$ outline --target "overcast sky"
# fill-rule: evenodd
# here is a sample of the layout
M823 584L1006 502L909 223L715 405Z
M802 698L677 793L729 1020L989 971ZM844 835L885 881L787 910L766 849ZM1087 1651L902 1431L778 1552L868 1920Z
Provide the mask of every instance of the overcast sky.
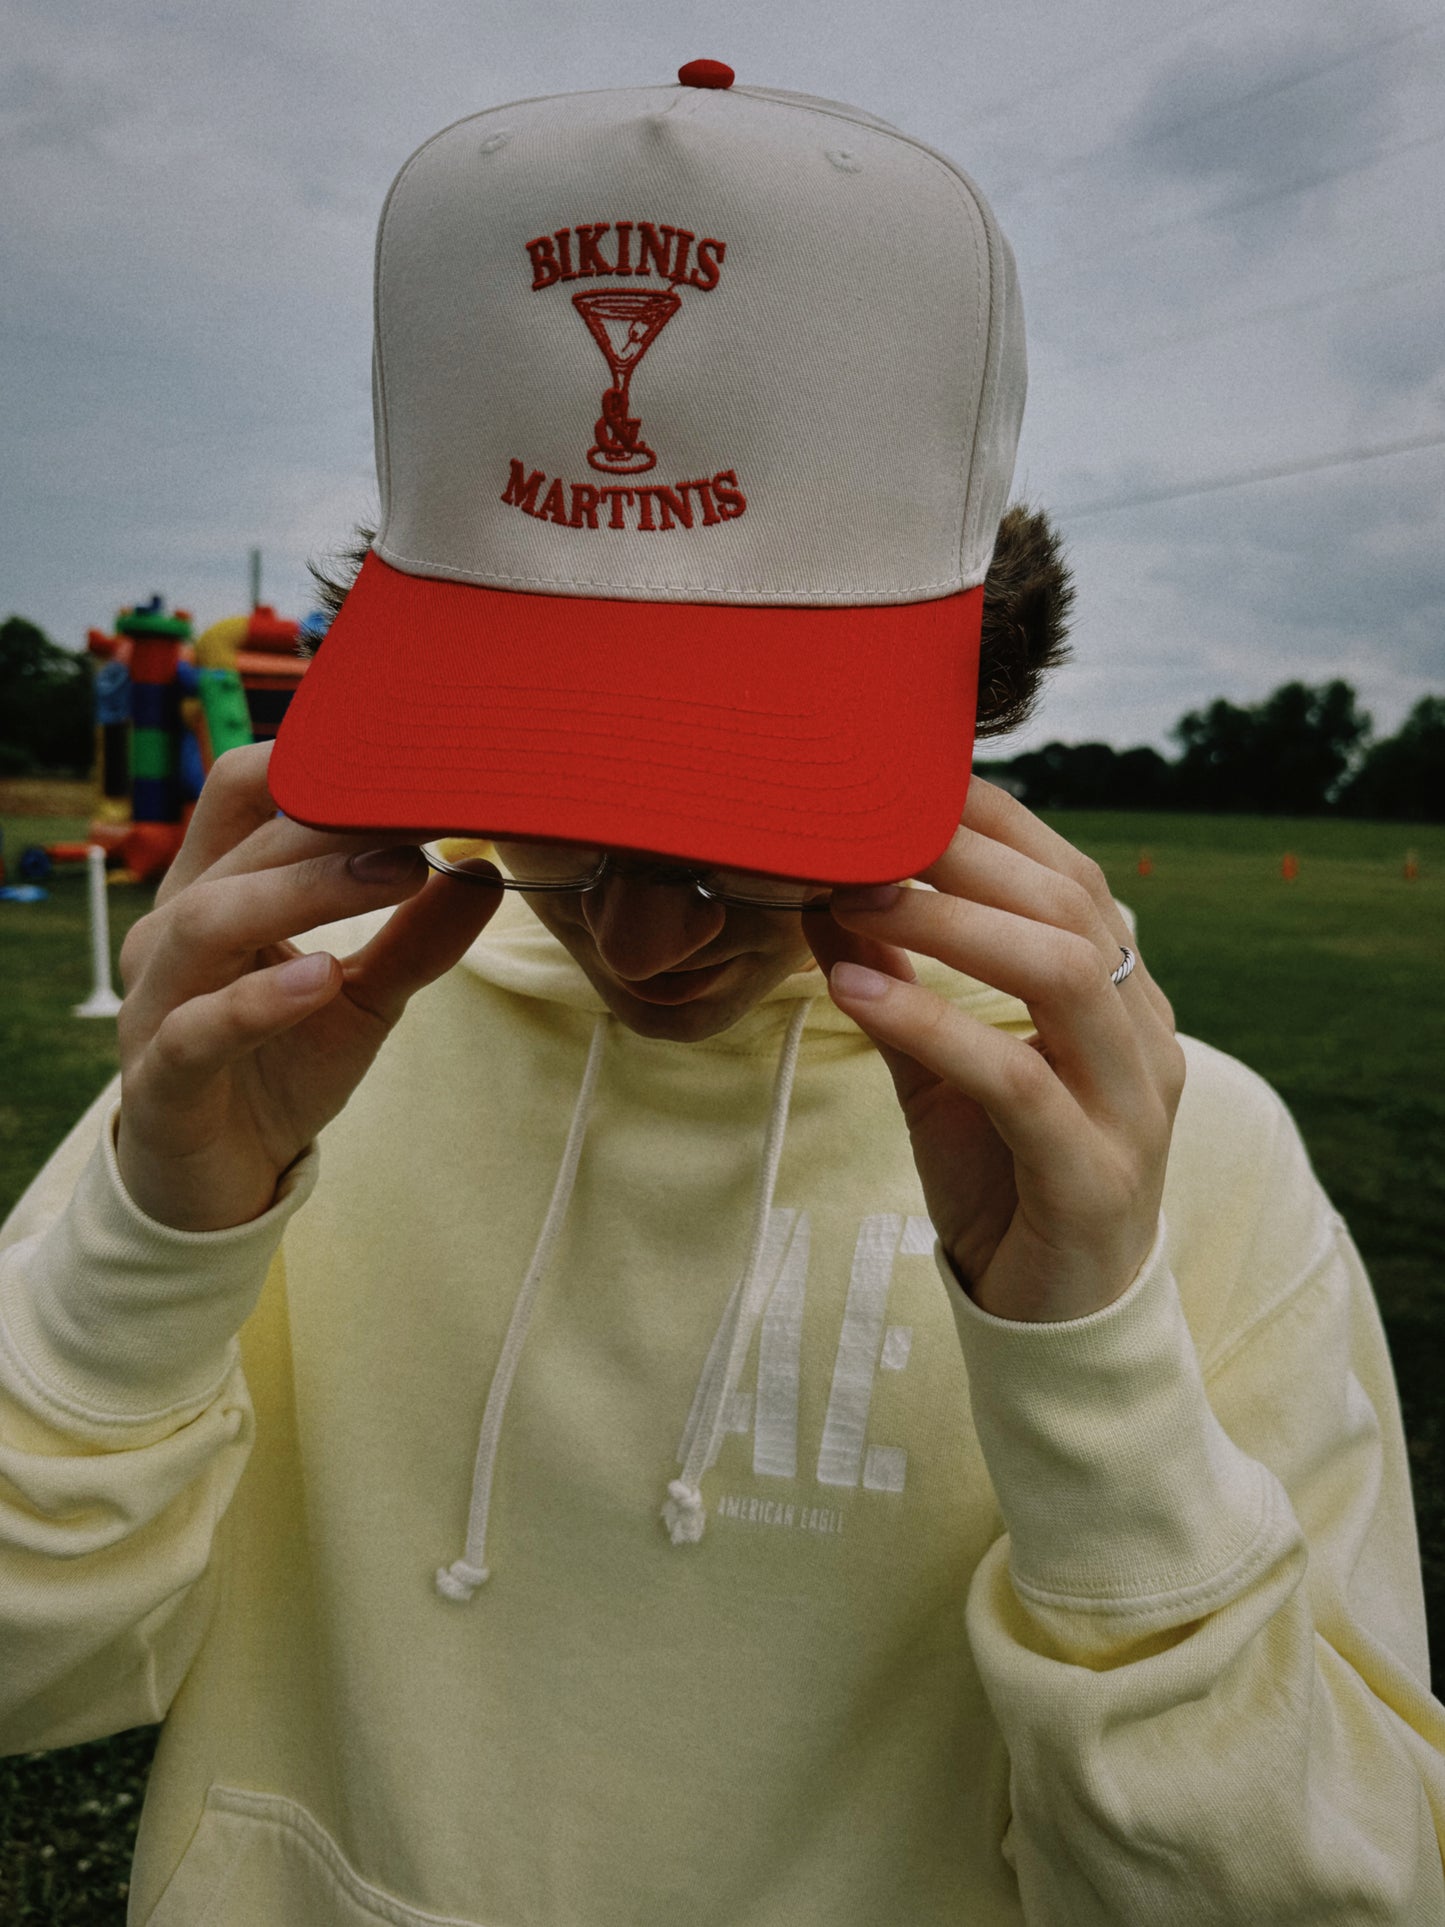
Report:
M668 80L692 56L724 58L743 80L861 104L956 158L983 186L1019 258L1032 376L1015 488L1057 515L1080 583L1074 660L1014 749L1052 738L1159 744L1182 710L1218 695L1253 701L1287 678L1351 680L1385 735L1423 692L1445 693L1445 13L1429 0L979 0L632 1L624 7L567 0L239 0L229 7L116 0L4 0L0 101L4 448L0 469L0 613L21 612L70 645L152 590L210 622L246 607L248 548L263 548L266 598L293 615L310 606L304 558L339 541L374 502L369 381L371 247L384 190L412 148L451 119L516 97Z

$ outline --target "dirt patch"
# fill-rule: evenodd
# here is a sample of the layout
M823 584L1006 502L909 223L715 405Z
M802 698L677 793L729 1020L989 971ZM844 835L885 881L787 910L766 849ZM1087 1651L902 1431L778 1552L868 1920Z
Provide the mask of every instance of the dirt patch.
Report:
M94 782L80 780L15 777L0 779L0 814L18 817L49 817L90 816L97 801Z

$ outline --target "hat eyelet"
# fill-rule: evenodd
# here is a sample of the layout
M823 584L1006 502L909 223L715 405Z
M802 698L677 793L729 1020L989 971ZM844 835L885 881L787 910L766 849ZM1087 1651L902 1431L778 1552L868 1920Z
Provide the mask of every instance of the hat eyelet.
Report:
M862 171L863 164L852 151L839 149L825 151L825 158L838 170L847 173L857 173Z
M509 143L512 138L512 132L508 129L501 129L492 134L480 143L479 152L484 155L489 155L499 150Z

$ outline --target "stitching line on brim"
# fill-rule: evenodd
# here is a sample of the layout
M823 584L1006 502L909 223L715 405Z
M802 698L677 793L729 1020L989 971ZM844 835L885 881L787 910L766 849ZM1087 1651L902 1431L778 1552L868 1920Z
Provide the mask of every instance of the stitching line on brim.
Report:
M711 720L690 725L689 746L694 749L710 748L756 759L774 757L779 746L788 748L791 761L817 765L825 760L837 761L841 753L838 734L820 728L810 732L788 727L784 718L776 729L752 731ZM453 746L485 739L481 731L464 728L454 711L417 711L402 711L387 719L394 729L420 727ZM508 714L505 735L545 745L556 738L560 724L570 716L589 714L582 710L559 709L533 723ZM593 711L589 715L588 741L604 742L627 737L640 752L638 718L630 714L600 715ZM678 739L677 730L657 738L663 746ZM821 749L822 754L803 755L804 747ZM765 738L755 748L748 745L754 735ZM394 740L372 736L370 742ZM708 734L705 740L697 740L703 730Z
M577 765L579 751L552 745L546 723L506 726L507 746L493 747L481 732L457 730L449 735L423 723L414 736L398 734L415 720L408 711L388 717L385 730L352 721L348 734L356 748L389 757L410 748L434 761L438 754L449 751L468 762L480 756L489 774L516 771L548 772L548 764L557 759L563 774ZM776 767L778 759L770 749L748 750L731 743L685 744L665 738L644 746L649 781L655 788L660 772L672 771L693 778L722 764L726 771L739 764L761 763L767 771ZM622 749L611 750L594 735L583 753L593 765L615 765L629 771L637 767L640 750L632 730L617 729L608 733L615 742L627 737ZM831 766L839 770L839 781L830 784L816 777L807 785L811 794L833 794L857 786L846 778L847 766L858 764L857 747L845 762L840 749L831 756L809 758L804 767L819 772ZM784 776L772 778L750 774L752 784L788 795L798 794L802 786ZM512 753L509 741L522 737L542 739ZM794 767L803 759L790 757L787 766Z
M759 724L777 722L792 730L823 714L821 710L794 712L774 709L746 708L738 703L716 703L684 696L664 697L612 687L581 688L569 682L567 693L581 698L571 709L577 713L591 714L587 704L633 702L666 706L669 712L659 717L635 716L636 721L656 720L665 723L674 722L678 710L717 712L717 718L701 713L696 720L706 728L730 728L723 717L742 714L757 719ZM447 672L447 687L457 690L545 700L549 705L549 714L570 713L552 692L535 683L504 683L487 676L465 681ZM437 696L437 714L455 714L441 696ZM408 715L430 716L434 711L416 706L405 711ZM629 718L636 713L628 709Z
M691 799L686 792L675 792L640 778L629 781L624 775L620 787L667 802L668 813L691 822L710 824L722 820L765 832L776 828L775 815L815 817L819 795L828 795L827 791L811 791L807 800L792 802L781 796L769 805L770 816L747 815L733 803L708 811L688 806ZM456 782L444 786L419 777L393 782L369 776L363 781L350 781L332 771L326 779L326 791L336 796L400 796L421 798L449 793L456 788ZM808 843L836 842L838 819L870 821L895 806L904 793L897 787L888 796L865 806L828 805L835 825L827 831L789 825L789 834ZM570 802L596 803L596 789L549 777L549 794ZM529 774L538 774L534 761L524 767ZM471 788L476 788L475 770L458 774L471 774ZM496 773L502 777L512 773L504 768Z
M889 600L877 600L877 589L833 588L823 591L780 591L769 585L729 583L622 583L575 577L562 581L554 577L505 575L494 572L466 570L426 557L407 556L377 543L372 547L382 560L404 571L431 573L425 579L485 583L504 588L526 584L566 598L580 591L600 591L609 599L659 600L676 597L695 600L701 596L717 596L721 604L737 603L738 594L768 597L769 601L736 606L817 607L891 607L917 599L942 600L954 593L963 594L978 586L949 579L909 585L889 594ZM803 593L839 598L838 602L799 603Z
M708 814L674 804L666 813L669 819L713 829L721 824L775 836L779 830L777 814L802 814L800 805L796 811L778 806L771 816L757 818L736 809ZM849 838L861 857L887 837L896 841L896 834L878 826L879 811L875 809ZM837 828L831 836L790 822L784 826L789 844L803 849L837 845ZM425 803L431 793L410 785L399 792L387 785L369 784L360 792L366 799L399 795ZM594 792L572 792L559 788L552 793L567 802L596 803ZM834 813L835 826L840 817L845 823L864 814L859 811L838 811ZM351 785L334 785L336 800L343 800L352 793ZM482 834L462 828L456 834ZM530 794L521 800L534 803L535 797Z
M535 773L540 777L563 777L577 765L575 756L556 751L560 766L549 770L547 755L528 755L522 760L503 752L487 756L486 777ZM725 775L737 766L729 763L720 771L709 762L690 759L666 761L649 756L646 776L633 779L638 787L656 791L666 785L659 777L659 771L673 771L688 778ZM454 744L439 746L431 741L397 745L394 738L367 738L355 736L356 745L363 750L393 750L404 747L433 754L437 748L460 749L459 769L476 769L476 763L466 755L466 746ZM778 790L784 797L797 795L801 785L783 778L739 772L756 790ZM847 782L809 791L809 795L843 798L872 785L868 775ZM599 753L592 760L627 772L639 766L636 755ZM890 792L890 800L903 793L899 787Z

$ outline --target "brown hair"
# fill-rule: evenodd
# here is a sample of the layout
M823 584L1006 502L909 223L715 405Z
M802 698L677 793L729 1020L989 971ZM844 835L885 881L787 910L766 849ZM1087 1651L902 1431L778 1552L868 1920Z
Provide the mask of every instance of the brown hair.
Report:
M1000 524L994 554L985 579L976 732L978 738L1003 736L1030 718L1041 694L1045 675L1068 659L1067 629L1075 591L1058 532L1044 511L1018 501L1007 509ZM339 612L374 539L374 531L358 525L350 545L308 565L317 587L317 600L333 617ZM302 652L313 655L320 642Z

